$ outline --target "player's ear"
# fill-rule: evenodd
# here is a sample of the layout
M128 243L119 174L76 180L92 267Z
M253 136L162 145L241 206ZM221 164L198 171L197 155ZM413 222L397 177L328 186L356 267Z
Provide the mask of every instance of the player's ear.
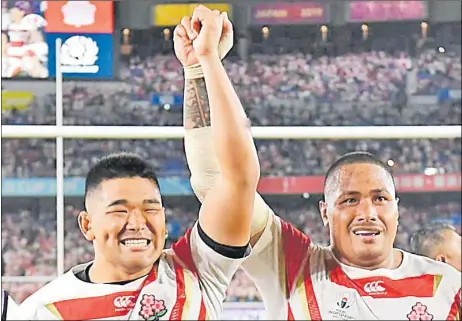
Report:
M92 230L89 214L85 211L81 211L78 216L78 221L79 227L81 231L85 238L89 241L93 241L95 238L94 234Z
M327 226L328 224L327 207L327 203L322 200L320 201L319 202L319 208L321 216L324 226Z
M439 255L435 257L435 260L443 263L447 263L445 262L447 261L445 256L443 255Z
M168 238L168 230L165 214L165 207L162 207L162 215L164 215L165 227L165 240L169 239Z

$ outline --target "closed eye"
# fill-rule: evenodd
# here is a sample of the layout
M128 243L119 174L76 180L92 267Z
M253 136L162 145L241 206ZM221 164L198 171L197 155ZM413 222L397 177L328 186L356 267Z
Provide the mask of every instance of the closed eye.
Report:
M114 206L110 207L106 213L109 214L126 214L128 213L128 209L124 207L119 205L120 206Z
M115 210L107 212L107 214L126 214L129 212L126 210Z

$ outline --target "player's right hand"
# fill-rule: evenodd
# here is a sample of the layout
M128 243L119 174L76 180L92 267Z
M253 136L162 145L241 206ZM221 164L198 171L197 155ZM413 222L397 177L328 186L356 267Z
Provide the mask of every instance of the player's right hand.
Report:
M190 66L198 63L199 62L193 46L193 41L198 37L200 30L200 24L193 26L191 17L185 16L181 21L181 23L175 28L174 35L174 50L177 57L184 67ZM222 13L223 17L223 25L218 47L218 52L221 59L223 59L233 47L233 26L226 13ZM215 13L219 13L217 10Z
M216 10L212 10L202 5L195 8L191 21L191 26L193 30L193 47L199 60L202 58L212 58L219 57L218 51L218 47L223 28L224 15Z

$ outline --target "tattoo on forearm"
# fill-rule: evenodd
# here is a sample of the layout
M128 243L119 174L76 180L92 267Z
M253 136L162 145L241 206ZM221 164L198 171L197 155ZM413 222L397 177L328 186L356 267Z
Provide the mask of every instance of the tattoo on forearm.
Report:
M187 80L185 85L184 108L184 127L187 129L199 128L204 127L208 127L211 125L210 118L210 109L206 86L204 78L195 79Z

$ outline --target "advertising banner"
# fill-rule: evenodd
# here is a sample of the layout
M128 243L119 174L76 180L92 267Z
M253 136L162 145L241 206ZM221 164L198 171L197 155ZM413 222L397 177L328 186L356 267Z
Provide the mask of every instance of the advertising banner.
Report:
M2 197L56 197L56 178L30 178L26 179L16 178L2 178ZM193 195L191 187L188 178L178 177L172 177L159 178L159 182L162 193L162 195L168 196L187 195ZM82 197L84 195L85 185L85 181L83 177L64 178L64 196Z
M459 192L462 190L461 179L461 173L435 175L411 174L395 175L395 180L398 192L412 193L433 192ZM316 194L322 194L324 180L323 176L302 176L298 177L265 177L261 178L258 188L259 193L264 194L301 194L305 193ZM51 197L56 195L56 182L55 178L30 178L26 179L16 178L2 178L2 196L11 197L23 197L27 196L34 197ZM159 179L163 195L167 196L184 195L193 195L188 177L168 176ZM65 178L64 183L65 188L64 193L67 196L83 196L84 192L84 178L78 177L72 178Z
M45 11L45 18L47 22L45 29L46 32L55 33L112 33L114 29L114 22L113 5L112 1L47 1L47 7Z
M378 22L394 20L418 20L426 18L427 14L427 7L425 1L350 1L349 16L349 22Z
M165 26L165 27L177 25L181 20L185 16L191 16L194 10L200 3L195 3L191 4L164 4L154 5L152 8L152 24L155 26ZM221 12L227 12L231 19L232 12L232 8L230 4L224 3L204 3L205 6L212 10L218 10Z
M262 2L252 6L251 23L255 25L295 24L326 23L328 19L326 3L317 2L298 2L294 3L286 2L278 2L266 3Z
M395 181L398 192L458 192L462 190L461 183L461 173L453 173L451 174L432 175L416 174L411 174L395 175ZM261 194L301 194L305 193L316 194L323 194L324 176L301 176L299 177L264 177L260 179L258 189Z
M82 78L89 79L96 78L100 79L113 77L113 38L112 34L91 34L55 33L47 33L47 41L49 48L49 65L48 67L51 78L56 75L56 66L55 62L56 56L56 49L55 43L58 38L62 38L61 55L61 68L63 76L71 78Z
M14 108L18 110L23 110L28 108L34 98L34 94L32 92L20 91L2 91L1 96L1 106L2 110L10 110Z

